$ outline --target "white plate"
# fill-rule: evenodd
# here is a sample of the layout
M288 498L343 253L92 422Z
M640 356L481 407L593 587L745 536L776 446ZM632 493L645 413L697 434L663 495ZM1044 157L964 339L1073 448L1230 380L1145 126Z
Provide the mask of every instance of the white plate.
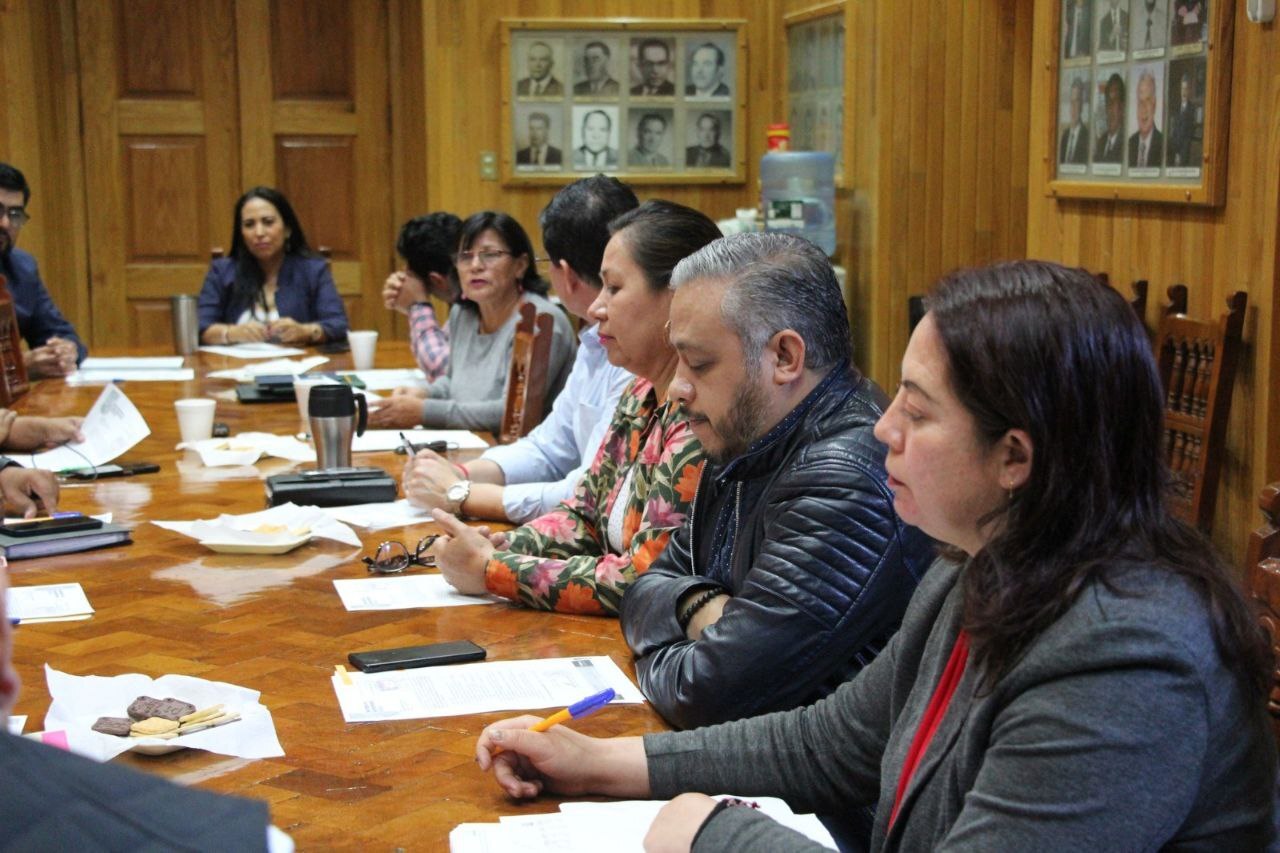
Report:
M309 532L302 536L265 543L225 542L221 542L214 540L201 540L201 544L215 552L226 554L252 554L273 555L284 554L310 541L313 534Z
M163 755L187 748L181 744L170 741L160 740L136 739L140 741L131 747L129 751L143 755L154 756Z

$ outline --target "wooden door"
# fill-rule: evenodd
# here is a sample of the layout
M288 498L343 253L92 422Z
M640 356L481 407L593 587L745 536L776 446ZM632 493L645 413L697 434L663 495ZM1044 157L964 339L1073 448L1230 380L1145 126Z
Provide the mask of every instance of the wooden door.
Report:
M291 200L313 248L327 247L331 254L334 276L354 328L391 328L391 319L377 296L393 261L389 154L388 27L384 0L236 0L241 134L241 171L246 187L258 184L275 185Z
M109 0L76 0L77 48L80 64L93 342L96 347L170 342L169 296L198 292L207 266L210 246L226 241L233 203L240 190L232 0Z
M388 23L384 0L75 0L82 95L94 346L133 345L170 342L169 296L199 291L213 246L229 248L235 199L247 188L261 183L277 187L291 199L313 247L330 248L334 275L354 327L390 329L390 320L376 295L393 259L388 128Z

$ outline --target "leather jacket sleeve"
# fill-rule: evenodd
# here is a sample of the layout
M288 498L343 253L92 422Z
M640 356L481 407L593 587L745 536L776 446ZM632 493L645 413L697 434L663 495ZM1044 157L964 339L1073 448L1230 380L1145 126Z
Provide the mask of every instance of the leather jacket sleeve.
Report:
M894 630L917 583L904 556L904 538L923 535L902 525L892 508L892 495L872 473L874 465L853 446L816 448L778 478L768 491L768 506L753 508L766 519L755 560L720 619L695 642L687 640L675 621L675 602L686 590L710 581L691 574L687 525L675 536L663 557L627 592L622 613L623 633L635 654L640 687L664 718L684 729L797 706L812 698L824 681L837 676L871 642ZM921 544L912 540L906 547L914 553Z

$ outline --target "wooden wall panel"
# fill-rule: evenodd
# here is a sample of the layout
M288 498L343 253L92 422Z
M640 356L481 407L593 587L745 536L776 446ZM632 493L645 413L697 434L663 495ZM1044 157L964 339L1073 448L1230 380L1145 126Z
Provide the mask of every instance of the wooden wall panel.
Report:
M204 238L208 233L208 195L203 168L206 156L202 140L197 136L170 138L122 137L122 154L125 195L125 213L128 223L125 248L126 262L197 261L207 257L208 247Z
M354 70L351 20L354 8L348 0L271 0L271 65L274 94L277 99L331 99L354 100Z
M355 154L353 140L349 137L295 137L279 136L277 140L277 172L279 189L286 194L298 213L312 247L326 246L334 259L349 259L358 255L356 222L358 218L355 187Z
M1189 312L1196 317L1219 316L1225 309L1225 296L1239 289L1249 294L1244 347L1234 395L1223 478L1214 519L1214 539L1240 566L1248 531L1259 522L1256 499L1264 483L1280 479L1280 321L1276 281L1280 260L1277 244L1280 202L1280 45L1274 25L1263 27L1247 22L1243 2L1235 3L1226 204L1215 208L1124 202L1059 201L1046 194L1045 166L1052 154L1042 122L1049 109L1055 22L1052 4L1043 0L1035 3L1033 100L1036 122L1030 132L1031 160L1027 254L1107 272L1122 290L1135 278L1148 278L1152 288L1148 306L1148 325L1155 323L1168 285L1179 281L1189 285Z
M123 97L144 97L154 95L199 98L200 71L199 66L197 7L186 0L133 0L117 5L118 55L121 59L119 91ZM155 21L165 21L165 28L156 27Z

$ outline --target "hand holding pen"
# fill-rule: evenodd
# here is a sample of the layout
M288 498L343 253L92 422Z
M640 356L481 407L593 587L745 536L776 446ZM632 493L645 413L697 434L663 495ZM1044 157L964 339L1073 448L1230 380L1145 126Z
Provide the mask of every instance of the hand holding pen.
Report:
M477 742L476 761L482 771L492 770L496 781L511 797L533 798L544 790L565 795L597 794L629 798L646 798L650 796L647 762L641 737L592 738L563 725L556 725L556 718L574 717L573 709L585 707L588 714L600 709L608 701L600 701L598 694L545 719L527 715L498 722L485 728ZM538 727L545 727L546 731L533 731ZM586 715L580 711L577 718Z

